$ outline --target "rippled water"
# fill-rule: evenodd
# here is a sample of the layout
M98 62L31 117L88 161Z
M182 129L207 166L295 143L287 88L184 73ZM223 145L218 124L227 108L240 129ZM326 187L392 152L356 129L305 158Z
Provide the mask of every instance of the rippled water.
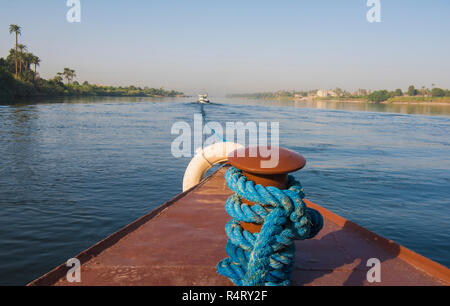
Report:
M153 209L180 192L184 170L189 162L188 158L177 159L171 156L171 125L178 120L192 122L194 113L200 113L200 106L185 100L115 99L96 99L50 103L0 106L0 285L25 284ZM281 145L302 153L308 160L308 166L298 176L302 181L309 199L355 222L445 265L450 266L450 119L448 111L417 110L428 115L400 114L391 109L373 109L381 112L356 111L373 106L348 104L343 106L330 104L323 106L304 103L233 100L219 100L218 104L204 106L209 121L280 121ZM426 116L439 113L448 116Z

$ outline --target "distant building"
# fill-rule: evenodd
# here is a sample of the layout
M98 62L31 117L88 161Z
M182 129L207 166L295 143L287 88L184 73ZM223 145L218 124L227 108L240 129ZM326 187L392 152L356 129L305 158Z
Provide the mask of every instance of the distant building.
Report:
M338 96L334 91L330 90L318 90L317 92L317 96L320 97L336 97Z
M359 89L351 94L354 96L366 96L368 95L368 91L365 89Z
M327 95L326 91L322 90L318 90L316 95L319 97L326 97Z

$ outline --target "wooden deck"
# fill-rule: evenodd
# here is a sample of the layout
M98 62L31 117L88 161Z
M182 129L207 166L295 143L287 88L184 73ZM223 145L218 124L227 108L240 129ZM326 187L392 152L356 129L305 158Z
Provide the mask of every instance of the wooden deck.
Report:
M66 278L67 268L64 264L29 285L86 286L224 286L233 285L230 281L215 272L218 261L226 257L225 246L227 239L224 229L225 224L230 220L224 209L224 203L232 193L226 185L224 178L225 169L222 168L204 181L200 185L168 202L161 207L133 223L77 256L82 263L81 276L81 283L67 283ZM308 241L297 242L297 252L292 285L334 286L349 285L404 285L408 286L427 285L450 285L449 269L379 236L318 206L308 202L309 206L318 210L323 214L325 221L324 228L316 238ZM370 284L365 277L369 269L366 265L369 258L378 258L381 262L381 283Z

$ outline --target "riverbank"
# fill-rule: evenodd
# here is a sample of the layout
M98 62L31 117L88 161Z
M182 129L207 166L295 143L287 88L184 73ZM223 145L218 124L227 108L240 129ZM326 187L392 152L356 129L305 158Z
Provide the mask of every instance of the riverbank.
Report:
M233 94L226 96L230 98L242 98L267 100L288 101L322 101L352 103L374 103L378 104L382 103L395 104L415 104L450 105L450 90L438 88L434 87L430 89L423 87L420 91L411 85L406 93L399 89L394 91L382 90L372 91L364 89L360 89L356 92L349 92L338 88L334 90L288 91L283 91L245 94Z
M372 102L366 99L352 99L322 98L302 98L282 97L274 98L261 98L255 100L267 101L290 102L315 102L336 103L359 104L382 105L411 105L434 106L450 106L450 97L438 98L425 98L423 101L421 96L419 99L413 97L409 97L412 99L397 99L393 98L383 102ZM230 99L245 99L254 100L254 98L233 97Z
M432 97L395 97L387 100L387 101L376 103L377 102L372 102L366 99L344 99L328 98L294 99L290 99L293 101L302 101L325 102L330 102L351 103L358 103L381 104L396 104L401 105L405 104L424 105L437 105L450 106L450 97L444 97L440 98Z
M56 77L50 80L39 78L33 81L26 81L16 77L4 68L0 67L0 101L20 100L34 98L83 97L93 97L97 96L114 97L185 97L184 93L178 91L145 87L143 88L135 86L118 87L92 84L90 84L86 81L81 84L75 81L71 82L63 83L62 79Z
M15 33L16 39L14 48L10 49L9 54L6 58L0 57L0 102L8 102L12 100L39 98L70 97L90 97L97 96L120 97L185 97L184 93L173 90L166 90L162 88L155 88L131 86L119 87L91 84L86 81L81 84L75 80L77 75L75 70L66 67L62 72L58 72L52 79L45 79L40 77L37 68L41 63L41 59L36 55L28 51L28 47L22 44L18 44L18 36L22 34L22 28L12 23L9 28L10 34Z

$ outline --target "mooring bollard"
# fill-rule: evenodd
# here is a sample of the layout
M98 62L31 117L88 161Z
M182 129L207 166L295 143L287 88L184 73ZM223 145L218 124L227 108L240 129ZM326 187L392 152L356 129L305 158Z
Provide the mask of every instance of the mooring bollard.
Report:
M278 155L278 162L274 168L262 168L261 166L263 161L271 160L271 156L266 157L262 157L261 151L261 147L253 148L248 147L239 149L231 153L228 158L229 163L234 167L243 171L243 173L249 180L254 182L257 185L261 185L264 187L275 187L281 190L288 189L288 175L304 168L306 164L306 159L301 155L293 151L282 148L276 148L276 151L269 147L269 148L264 149L264 152L276 152ZM243 228L251 233L260 232L262 225L251 223L241 222ZM251 206L257 205L256 203L243 199L243 202Z
M312 238L322 229L323 219L319 212L306 206L303 200L304 194L301 184L288 174L303 169L307 162L304 157L297 153L283 148L259 147L238 149L229 155L228 160L232 167L227 172L225 176L229 188L236 193L228 199L225 207L229 215L233 218L225 227L229 240L226 247L226 251L230 257L223 260L217 266L218 273L227 277L239 286L289 285L295 256L295 240L303 240ZM263 163L273 159L273 154L277 154L276 163L271 167L264 167ZM272 156L266 156L267 152L271 152Z

